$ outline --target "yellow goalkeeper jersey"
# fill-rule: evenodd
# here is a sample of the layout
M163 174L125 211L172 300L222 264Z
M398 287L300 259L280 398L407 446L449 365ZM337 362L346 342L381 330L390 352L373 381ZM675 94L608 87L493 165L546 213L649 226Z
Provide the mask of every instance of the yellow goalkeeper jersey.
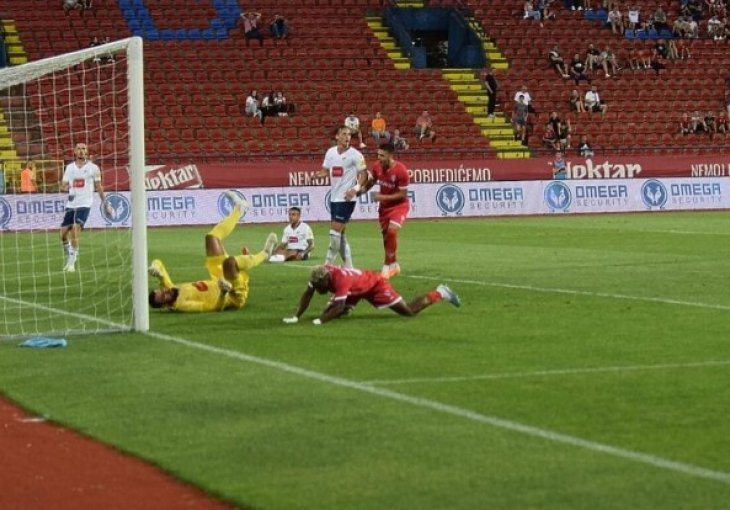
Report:
M170 309L182 312L207 312L216 311L227 307L228 303L222 308L219 308L219 300L221 296L221 292L215 280L203 280L194 282L180 284L175 286L178 291L177 298ZM226 295L226 303L229 298Z

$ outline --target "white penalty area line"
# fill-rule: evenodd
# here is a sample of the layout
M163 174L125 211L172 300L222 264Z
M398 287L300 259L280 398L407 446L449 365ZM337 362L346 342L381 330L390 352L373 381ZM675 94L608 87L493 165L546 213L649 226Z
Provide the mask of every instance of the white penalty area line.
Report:
M255 364L323 383L349 389L403 403L419 408L430 410L498 428L557 443L573 446L623 459L698 478L711 480L730 485L730 473L709 469L648 454L621 448L552 431L480 413L432 400L418 397L310 370L281 362L196 342L177 337L154 332L145 332L148 336L179 345L246 362Z
M730 360L720 360L716 361L707 361L679 363L615 366L545 370L483 374L464 376L453 376L391 379L359 381L364 384L379 385L399 385L423 383L438 383L461 382L484 380L514 379L572 375L603 373L614 373L680 369L718 367L730 365Z

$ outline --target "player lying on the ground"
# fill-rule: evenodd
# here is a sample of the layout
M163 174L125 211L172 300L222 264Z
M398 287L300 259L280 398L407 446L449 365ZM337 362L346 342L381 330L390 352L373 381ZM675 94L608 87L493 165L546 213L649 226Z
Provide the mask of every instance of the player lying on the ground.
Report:
M270 257L270 262L276 262L308 260L314 248L314 238L312 230L305 222L301 221L301 208L297 207L291 207L288 212L289 223L284 229L282 238L280 243L276 248L274 254Z
M278 241L274 233L269 234L262 251L254 255L228 256L221 241L231 234L240 218L244 215L249 205L235 193L229 191L225 193L234 205L230 214L219 223L205 236L206 256L205 263L210 279L174 285L161 260L154 260L150 266L148 271L151 276L159 278L160 286L149 293L149 303L151 307L183 312L208 312L242 308L246 302L249 290L249 271L269 258Z
M331 293L332 297L322 314L312 322L317 326L346 314L363 298L377 308L389 308L402 316L413 316L435 303L443 299L458 307L461 303L460 298L445 284L438 285L436 289L416 298L408 304L380 273L330 265L314 266L311 272L307 288L301 296L297 311L294 316L282 319L284 323L291 324L296 323L308 307L315 291L321 294Z

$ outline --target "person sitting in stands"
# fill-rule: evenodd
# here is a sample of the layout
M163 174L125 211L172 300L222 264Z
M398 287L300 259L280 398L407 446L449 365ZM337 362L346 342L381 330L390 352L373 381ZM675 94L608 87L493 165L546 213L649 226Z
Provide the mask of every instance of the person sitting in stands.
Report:
M429 112L424 110L420 116L416 120L415 132L418 137L419 142L420 142L427 138L427 139L431 140L432 143L435 142L436 134L432 127L433 123L431 118Z
M276 39L286 39L289 33L288 24L287 20L283 16L279 14L275 14L270 23L270 29L272 36Z
M371 135L375 140L378 147L381 143L381 139L383 143L390 141L391 135L386 129L386 120L382 116L380 112L376 112L376 114L371 123Z
M246 41L246 45L248 46L251 39L255 39L259 40L260 46L263 46L263 36L258 28L258 24L263 16L259 13L253 12L242 12L240 16L243 21L244 37Z
M580 138L580 143L578 144L577 151L580 156L587 158L593 157L594 153L592 148L587 139L587 135L582 135Z
M690 121L689 114L685 112L679 122L679 133L684 135L693 133L692 123Z
M560 53L558 45L555 45L549 52L549 60L552 66L556 71L562 78L569 78L570 76L568 75L565 63Z

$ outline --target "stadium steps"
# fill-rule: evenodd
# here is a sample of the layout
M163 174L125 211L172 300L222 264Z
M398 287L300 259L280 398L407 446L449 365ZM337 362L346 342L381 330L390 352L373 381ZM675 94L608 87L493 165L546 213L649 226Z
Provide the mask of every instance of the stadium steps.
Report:
M488 36L484 30L484 28L478 20L472 16L466 16L465 19L474 32L475 32L482 42L482 47L488 62L488 65L493 69L505 70L509 69L509 63L497 46Z
M376 38L389 57L394 63L396 69L411 69L410 59L405 56L395 40L390 34L388 27L383 24L383 19L379 16L366 16L367 23Z
M445 80L449 83L451 88L457 93L457 98L464 106L466 111L472 116L473 122L480 127L480 133L489 140L489 144L496 152L497 157L502 159L515 158L530 158L530 151L518 141L514 140L514 131L511 125L506 119L503 113L500 113L493 118L489 118L487 112L487 93L482 81L478 79L472 69L443 69L442 73Z
M7 20L2 20L2 25L5 36L5 44L7 49L7 53L10 65L20 65L28 62L28 58L21 40L14 20L9 19Z

